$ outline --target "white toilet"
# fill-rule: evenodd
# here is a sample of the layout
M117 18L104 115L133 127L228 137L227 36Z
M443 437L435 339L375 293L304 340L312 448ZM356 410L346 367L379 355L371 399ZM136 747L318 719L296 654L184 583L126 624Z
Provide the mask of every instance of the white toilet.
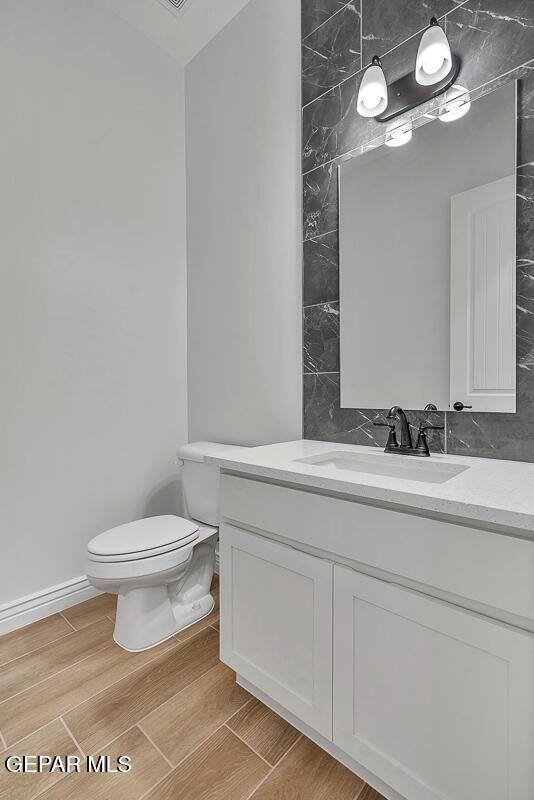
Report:
M183 487L188 519L170 515L142 519L116 527L97 536L88 543L86 558L86 574L91 584L101 590L118 595L117 613L114 634L115 642L128 651L141 651L154 646L201 619L212 611L214 604L210 591L215 562L215 550L219 520L219 468L204 462L206 456L236 448L209 442L200 442L182 446L177 453L183 464Z

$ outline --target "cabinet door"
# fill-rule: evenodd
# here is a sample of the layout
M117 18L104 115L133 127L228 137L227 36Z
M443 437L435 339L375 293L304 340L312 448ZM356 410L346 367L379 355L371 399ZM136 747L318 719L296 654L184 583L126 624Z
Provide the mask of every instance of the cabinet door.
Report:
M534 640L532 636L419 594L336 566L334 581L334 743L410 800L531 800L534 796L533 766L533 720Z
M220 530L221 602L221 659L238 673L313 728L331 740L332 733L332 564L225 523Z

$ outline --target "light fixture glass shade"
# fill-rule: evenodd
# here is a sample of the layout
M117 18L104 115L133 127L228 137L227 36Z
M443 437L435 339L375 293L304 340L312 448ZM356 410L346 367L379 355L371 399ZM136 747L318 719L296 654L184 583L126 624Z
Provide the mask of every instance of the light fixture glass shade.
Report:
M460 119L468 113L471 107L470 92L465 88L455 83L445 94L445 102L439 112L439 119L443 122L451 122Z
M450 46L445 31L438 24L434 17L430 26L424 33L420 42L416 60L415 77L417 82L421 85L428 86L439 82L448 75L452 67L452 56Z
M376 117L386 110L388 103L387 82L378 58L375 57L371 66L368 67L363 76L359 90L357 104L357 110L360 115L364 117Z
M411 141L413 134L413 127L411 121L397 126L393 125L388 128L386 132L385 142L386 146L396 148L405 145Z

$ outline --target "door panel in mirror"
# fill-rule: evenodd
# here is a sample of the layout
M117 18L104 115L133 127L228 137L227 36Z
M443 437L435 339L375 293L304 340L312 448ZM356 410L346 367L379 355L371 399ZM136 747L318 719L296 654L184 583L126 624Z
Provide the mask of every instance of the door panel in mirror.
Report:
M458 401L476 411L515 412L516 362L515 302L515 221L516 185L515 174L453 196L451 203L451 406Z

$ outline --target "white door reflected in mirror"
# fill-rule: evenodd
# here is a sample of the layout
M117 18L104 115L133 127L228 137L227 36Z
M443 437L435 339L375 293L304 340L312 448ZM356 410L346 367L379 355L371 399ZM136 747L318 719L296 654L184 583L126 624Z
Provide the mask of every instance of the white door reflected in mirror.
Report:
M515 174L453 196L451 203L451 407L459 402L475 411L516 412L516 341L515 318L516 273L515 262L515 219L516 185Z

